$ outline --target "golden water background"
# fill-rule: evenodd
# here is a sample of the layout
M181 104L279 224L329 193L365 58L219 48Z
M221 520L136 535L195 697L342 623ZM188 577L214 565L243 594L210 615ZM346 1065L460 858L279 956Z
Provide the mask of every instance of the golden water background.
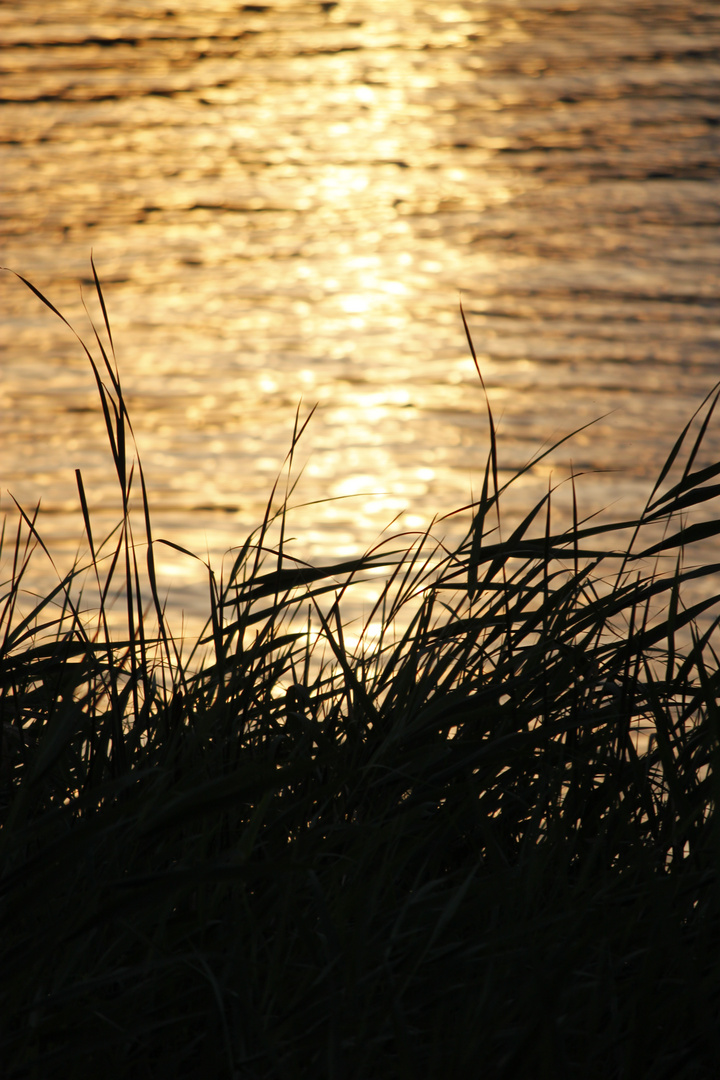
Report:
M219 562L257 524L288 447L296 409L319 404L298 457L305 469L293 499L292 548L302 559L331 559L363 551L395 517L397 528L416 529L461 505L478 489L488 446L482 397L457 310L461 294L498 424L504 468L520 468L538 447L599 416L604 418L560 449L517 490L516 506L570 470L601 470L579 481L581 512L643 499L681 425L720 374L719 259L720 6L713 2L602 0L477 2L434 0L275 0L246 6L217 0L11 1L0 4L0 262L31 279L90 341L79 285L95 318L89 262L91 248L103 283L124 384L154 506L157 533ZM62 566L82 541L74 468L81 467L98 535L118 518L118 499L91 372L73 336L16 279L2 276L0 431L2 506L12 511L8 490L27 508L42 500L40 530ZM171 607L197 617L206 607L201 565L159 549L162 588L171 588ZM720 451L717 428L709 431L708 453ZM54 578L43 562L36 587Z

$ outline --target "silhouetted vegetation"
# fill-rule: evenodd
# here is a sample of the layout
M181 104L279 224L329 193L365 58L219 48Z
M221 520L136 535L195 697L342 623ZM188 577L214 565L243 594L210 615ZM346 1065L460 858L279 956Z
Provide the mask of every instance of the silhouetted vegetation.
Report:
M428 534L387 539L363 557L319 568L297 563L284 546L287 499L272 492L264 520L238 550L225 581L209 573L208 625L195 650L184 658L165 617L156 582L150 504L114 359L108 319L93 365L120 491L120 524L112 537L98 544L79 472L78 485L96 598L77 597L78 564L29 613L22 610L24 573L41 537L34 517L22 511L0 600L0 766L1 1058L7 1080L67 1078L409 1078L702 1078L720 1075L718 823L719 677L715 643L718 565L686 566L685 549L720 532L715 510L720 464L700 464L702 443L720 392L716 388L681 433L645 505L631 521L578 520L554 534L550 491L506 537L503 533L499 451L489 406L489 455L466 538L449 551ZM358 644L349 644L342 608L355 583L372 573L384 583ZM121 584L127 632L110 630L109 605ZM706 599L684 604L687 584L703 583ZM288 463L303 427L298 419Z

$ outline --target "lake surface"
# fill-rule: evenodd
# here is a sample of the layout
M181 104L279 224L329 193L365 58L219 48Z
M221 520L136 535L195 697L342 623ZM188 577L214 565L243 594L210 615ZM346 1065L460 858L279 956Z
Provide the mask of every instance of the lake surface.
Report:
M91 287L91 249L103 284L123 382L155 510L156 532L215 561L257 525L289 445L296 411L319 405L297 452L302 474L293 497L292 547L302 559L331 559L362 551L389 525L413 530L462 505L479 486L488 446L484 401L458 312L462 300L497 421L504 468L519 469L542 444L603 416L530 473L510 502L519 513L539 490L575 471L594 470L579 482L581 511L640 504L683 423L720 375L720 5L708 2L585 0L482 3L465 0L347 0L332 4L286 0L244 6L219 0L5 1L0 7L0 262L32 280L91 343L79 286L99 327L102 321ZM28 509L41 499L40 530L62 566L82 540L74 470L81 467L98 535L118 519L117 494L91 370L73 336L17 279L2 276L0 444L2 505L11 510L8 489ZM161 580L191 619L205 609L202 566L159 549ZM37 564L37 588L54 579L51 567ZM720 453L718 425L709 431L707 454Z

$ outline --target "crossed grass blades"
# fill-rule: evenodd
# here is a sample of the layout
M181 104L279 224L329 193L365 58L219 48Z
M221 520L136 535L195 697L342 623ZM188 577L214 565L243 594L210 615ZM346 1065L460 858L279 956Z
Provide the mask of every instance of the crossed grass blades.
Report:
M361 558L313 568L289 556L284 543L291 482L282 497L273 489L261 526L239 547L225 581L208 568L209 616L206 630L186 659L167 622L155 575L153 534L148 494L122 392L102 290L92 267L105 333L95 332L96 357L83 345L96 380L120 492L120 523L112 536L97 544L80 472L76 477L89 554L24 614L23 575L43 544L36 516L20 508L15 538L3 535L9 572L1 598L0 1058L4 1077L37 1080L71 1077L365 1078L470 1077L710 1077L720 1071L718 859L718 664L714 645L717 565L686 565L686 547L720 533L714 510L720 464L701 464L703 441L720 393L717 386L679 436L638 517L602 524L593 518L553 533L550 490L503 539L501 505L512 479L501 484L498 442L488 401L489 454L466 537L451 550L425 535L387 538ZM355 584L370 574L384 582L358 645L350 647L342 610ZM125 632L110 631L111 596L123 596ZM702 584L706 599L684 606L685 584ZM77 588L89 569L96 599ZM295 422L287 468L304 424Z

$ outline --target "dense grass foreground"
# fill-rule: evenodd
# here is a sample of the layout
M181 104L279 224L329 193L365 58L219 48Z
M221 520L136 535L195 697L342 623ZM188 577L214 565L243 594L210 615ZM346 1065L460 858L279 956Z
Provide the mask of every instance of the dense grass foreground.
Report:
M24 573L39 536L34 518L22 516L1 604L0 703L2 714L0 877L0 1070L9 1078L334 1078L699 1078L720 1076L720 910L718 886L719 670L713 640L718 565L687 567L683 549L720 532L712 510L720 464L700 465L703 438L719 395L716 389L680 435L644 509L631 521L575 524L554 535L548 494L512 533L503 536L498 451L489 409L490 451L467 537L451 552L425 538L395 537L359 560L316 569L296 563L283 548L286 500L270 501L264 522L239 550L227 581L210 580L208 630L198 653L184 660L165 620L154 576L154 541L142 469L127 460L133 438L115 365L97 333L97 360L91 356L120 487L122 524L112 540L97 545L80 473L78 483L97 601L77 597L78 566L29 615L20 611ZM344 634L343 603L353 582L371 572L385 575L381 601L367 619L382 631L351 650ZM110 634L107 610L118 585L126 604L126 635ZM708 599L685 608L683 586L701 581Z

